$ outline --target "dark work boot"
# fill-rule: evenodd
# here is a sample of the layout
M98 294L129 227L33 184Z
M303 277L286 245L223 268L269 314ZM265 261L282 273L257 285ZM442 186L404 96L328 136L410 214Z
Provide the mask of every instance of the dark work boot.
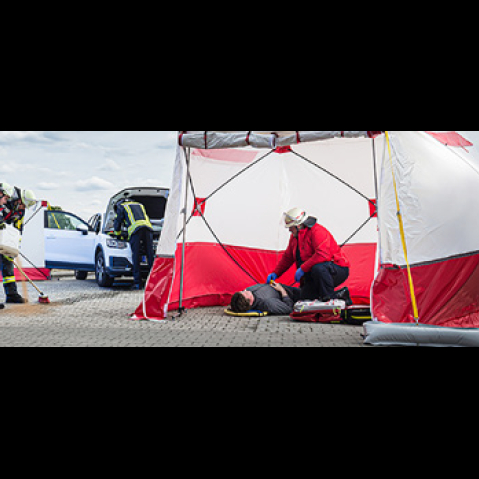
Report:
M348 307L353 305L353 304L348 287L344 287L344 288L336 292L336 299L342 300L346 302L346 306Z
M6 299L6 303L15 304L23 304L28 302L27 300L23 298L20 294L16 293L9 295L7 295Z

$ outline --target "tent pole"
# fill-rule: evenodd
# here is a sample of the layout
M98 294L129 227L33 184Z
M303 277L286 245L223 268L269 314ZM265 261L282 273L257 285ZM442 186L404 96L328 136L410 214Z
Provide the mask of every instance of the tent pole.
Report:
M183 239L181 267L180 284L179 307L179 316L181 317L186 311L183 305L184 291L184 277L185 261L186 241L187 219L187 214L188 196L190 180L190 168L191 148L184 148L185 155L187 168L186 182L185 185L185 196L183 214Z
M414 283L411 268L408 257L408 253L406 241L405 231L402 213L401 211L396 177L394 170L392 150L389 131L385 131L386 139L388 147L389 156L391 167L397 210L397 216L399 224L401 238L406 265L409 286L410 288L410 293L414 318L414 319L418 327L420 321L417 301Z
M375 138L372 138L373 161L375 188L376 202L380 201L379 200L379 194L378 179L377 162L376 147ZM378 204L376 204L376 211L377 213Z

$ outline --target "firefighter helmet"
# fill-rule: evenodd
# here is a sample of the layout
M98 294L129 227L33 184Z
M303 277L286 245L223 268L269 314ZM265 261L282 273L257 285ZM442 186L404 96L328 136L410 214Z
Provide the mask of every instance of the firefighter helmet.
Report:
M1 182L0 185L0 193L1 193L6 196L11 198L14 194L14 189L12 186L5 182Z
M295 208L284 214L284 217L286 228L290 228L299 226L303 224L307 219L307 215L305 211L298 208Z
M36 196L34 192L31 190L22 190L21 193L21 199L23 204L28 208L33 207L37 202Z

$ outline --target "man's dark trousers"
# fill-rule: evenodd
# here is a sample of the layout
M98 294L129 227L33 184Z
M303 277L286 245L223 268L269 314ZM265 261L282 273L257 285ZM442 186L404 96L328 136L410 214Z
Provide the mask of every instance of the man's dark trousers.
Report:
M315 300L317 299L327 301L336 298L335 289L346 281L349 276L349 268L339 266L331 262L326 262L315 265L309 273L306 273L302 282L301 295L301 300Z
M148 227L142 227L135 232L131 237L129 241L132 249L134 281L135 285L141 285L141 243L143 243L145 247L150 272L154 262L154 254L153 233Z

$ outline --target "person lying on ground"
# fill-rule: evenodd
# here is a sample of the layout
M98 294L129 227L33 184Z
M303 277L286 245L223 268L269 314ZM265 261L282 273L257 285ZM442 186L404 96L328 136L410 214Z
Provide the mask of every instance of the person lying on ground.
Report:
M266 312L272 315L286 316L292 314L294 305L300 298L300 289L272 282L272 284L259 284L237 293L233 296L230 307L231 311L235 313L246 313L249 311L257 311Z

